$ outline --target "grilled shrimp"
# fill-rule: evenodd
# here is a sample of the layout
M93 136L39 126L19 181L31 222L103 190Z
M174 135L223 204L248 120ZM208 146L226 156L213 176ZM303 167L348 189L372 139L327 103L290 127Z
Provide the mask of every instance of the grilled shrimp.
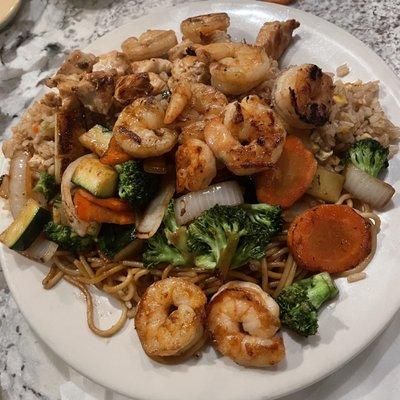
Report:
M204 134L206 142L212 150L215 156L219 159L236 175L251 175L272 166L280 157L286 136L286 131L280 118L272 109L267 106L256 95L251 95L238 102L231 103L226 107L224 118L218 117L211 120L205 127Z
M179 126L185 126L193 122L209 118L212 116L217 116L221 114L227 104L226 96L211 86L200 83L191 83L186 81L182 81L177 83L173 89L169 104L166 113L164 123L169 124L176 121Z
M264 48L268 56L274 59L274 60L278 60L282 55L291 42L292 38L293 31L300 26L300 23L293 19L285 21L280 21L266 22L261 28L258 34L256 41L256 45L260 46Z
M171 72L172 63L168 60L159 58L152 58L148 60L139 61L135 61L131 63L131 67L133 72L150 72L158 74L165 72L168 74Z
M226 32L230 24L230 19L227 13L213 13L211 14L201 15L193 17L188 18L181 22L180 29L185 38L190 40L195 43L209 43L208 38L217 31Z
M216 161L214 155L208 145L204 142L200 140L192 138L186 140L179 146L175 156L176 158L176 189L178 193L183 192L185 189L189 191L195 191L203 189L210 185L210 184L215 177L217 172L216 167Z
M168 278L154 283L148 288L138 304L135 319L135 326L144 351L151 357L168 357L182 355L201 342L204 336L204 326L206 297L200 288L184 278Z
M324 125L328 121L332 103L334 85L331 77L322 71L318 66L311 64L303 64L303 65L292 67L280 75L277 80L273 92L273 100L277 111L286 122L290 126L303 129L311 128Z
M121 45L123 51L127 56L130 61L137 61L146 60L150 58L154 58L161 57L167 54L169 50L177 44L177 40L175 32L172 30L148 30L139 36L139 38L131 37L125 40Z
M172 62L178 59L185 58L183 57L189 56L193 56L196 54L195 51L200 45L201 44L196 44L191 41L192 40L186 39L176 45L168 51L168 59Z
M123 149L127 153L135 157L140 158L156 157L168 152L173 148L177 141L178 135L176 131L170 128L166 128L163 122L168 103L160 96L152 96L150 97L137 99L131 104L124 108L120 114L114 126L113 131L116 141Z
M276 364L284 358L285 352L283 340L276 334L280 327L279 312L279 305L257 285L249 282L231 281L220 288L210 301L207 311L207 328L215 348L224 355L229 357L240 366L263 367Z
M238 95L249 91L264 81L267 77L270 66L270 60L263 48L240 43L213 43L199 48L195 51L199 59L210 64L211 83L216 88L226 94L231 95Z
M194 56L187 56L183 58L175 60L172 65L171 72L172 75L170 85L172 88L177 82L185 80L185 81L205 83L206 84L210 82L210 74L209 70L208 65Z

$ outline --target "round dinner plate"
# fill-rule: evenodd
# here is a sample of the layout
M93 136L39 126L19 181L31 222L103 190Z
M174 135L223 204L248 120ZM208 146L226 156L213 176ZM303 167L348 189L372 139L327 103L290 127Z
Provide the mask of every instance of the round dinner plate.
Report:
M339 279L340 296L321 312L319 335L305 340L283 332L287 358L276 367L265 369L244 368L217 354L208 346L200 357L175 366L160 365L148 358L143 352L135 331L133 321L129 322L120 333L108 340L93 335L86 325L85 303L78 290L63 282L51 291L42 290L41 281L47 267L31 261L5 248L1 247L1 260L8 285L23 314L37 334L63 359L71 366L99 384L136 399L168 400L203 400L207 398L215 400L255 400L276 398L300 389L321 379L343 365L363 349L383 330L400 306L400 270L396 258L400 242L400 196L396 195L393 201L380 215L382 219L382 230L379 235L377 253L367 270L368 279L349 285L345 279ZM324 70L334 72L337 66L347 63L352 71L345 80L381 80L380 97L386 111L394 123L400 124L400 84L396 77L380 58L354 37L326 21L296 9L259 2L243 1L204 1L162 9L124 25L97 40L84 50L99 54L117 48L121 42L129 36L135 36L148 29L173 29L178 33L180 21L190 16L207 13L226 11L231 17L230 34L237 40L245 39L250 43L254 40L260 27L265 21L295 18L301 23L293 43L282 59L282 64L316 63ZM106 296L98 294L95 301L98 321L104 327L119 318L115 303ZM387 181L400 190L400 163L397 157L391 161ZM5 228L12 218L2 210L0 228Z

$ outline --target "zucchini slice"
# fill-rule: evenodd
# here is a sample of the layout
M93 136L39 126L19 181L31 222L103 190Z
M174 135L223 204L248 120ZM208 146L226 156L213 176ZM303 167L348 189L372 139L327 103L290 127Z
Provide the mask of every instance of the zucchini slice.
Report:
M10 248L17 251L25 250L30 246L43 230L44 226L51 218L49 211L39 206L39 205L34 199L28 199L26 204L13 222L0 236L0 241Z
M118 175L114 168L101 163L97 158L84 158L78 165L73 175L72 180L73 183L85 189L97 197L104 198L112 197L116 191Z
M112 132L106 128L100 125L96 125L90 129L79 137L80 143L85 147L95 153L100 157L104 155L107 150L112 136Z

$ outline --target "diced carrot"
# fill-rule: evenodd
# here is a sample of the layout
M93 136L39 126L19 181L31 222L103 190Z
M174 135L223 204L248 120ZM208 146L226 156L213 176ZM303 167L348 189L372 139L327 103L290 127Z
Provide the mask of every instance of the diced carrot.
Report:
M276 205L280 205L284 208L288 208L292 205L306 192L312 181L316 171L317 163L312 153L306 147L298 137L294 136L287 136L282 153L275 166L263 172L259 173L256 177L256 191L257 197L260 202Z
M74 194L74 202L78 218L84 221L91 222L107 223L111 223L120 225L133 224L135 221L134 213L130 211L115 211L101 206L92 202L85 197L78 191Z
M102 207L103 207L116 211L132 211L132 208L129 203L121 199L117 198L98 198L93 195L85 190L83 189L78 189L79 194L84 197L88 200Z
M33 133L38 134L40 130L40 125L39 123L35 123L32 125L32 129Z
M103 157L100 158L100 160L103 164L112 165L116 165L131 160L133 157L126 153L117 142L114 136L112 136L107 150Z
M317 206L308 210L296 217L289 228L288 237L288 245L297 264L310 271L325 271L329 273L339 273L357 266L371 252L371 239L370 224L349 206L345 205L326 204Z

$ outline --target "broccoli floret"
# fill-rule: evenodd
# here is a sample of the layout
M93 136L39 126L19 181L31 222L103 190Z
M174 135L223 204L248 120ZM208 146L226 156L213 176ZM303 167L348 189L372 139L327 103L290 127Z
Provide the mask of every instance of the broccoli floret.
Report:
M35 191L43 194L46 199L49 200L53 198L56 194L58 191L58 186L55 180L55 179L54 175L51 175L46 172L41 172L37 183L33 189Z
M237 268L247 263L252 260L257 260L262 258L265 254L265 247L271 238L281 232L283 222L282 217L282 212L280 207L266 204L246 204L241 207L247 212L248 220L247 235L242 238L236 251L231 264L231 268Z
M239 244L240 239L247 234L248 226L248 220L246 212L241 207L224 206L216 205L202 214L202 215L189 225L188 229L189 235L188 245L190 250L196 254L195 261L196 266L209 269L217 268L225 270L229 267Z
M187 243L187 228L178 224L175 218L174 205L174 201L172 200L169 205L163 220L163 224L156 234L156 235L149 239L147 249L143 255L143 260L146 267L150 268L165 263L177 266L188 266L192 265L193 257L188 248Z
M112 258L120 251L127 246L136 239L136 230L135 225L124 225L106 224L102 224L101 229L97 238L97 244L100 249L107 257Z
M85 236L81 237L76 233L69 227L58 224L52 221L51 221L45 225L44 232L48 239L58 244L61 249L71 251L77 253L85 252L90 249L94 246L94 239L90 236Z
M139 209L147 205L157 192L159 187L159 178L157 175L148 173L144 171L142 161L131 160L122 164L116 165L116 169L119 175L118 180L118 193L120 198L128 201L134 208Z
M378 141L371 139L363 139L352 145L348 151L347 156L347 162L351 162L355 166L365 172L375 177L376 177L382 169L388 167L388 159L389 149L382 146Z
M297 282L283 289L277 299L280 309L280 318L283 324L292 330L305 337L316 334L318 329L318 316L317 312L323 303L335 297L338 293L338 289L328 273L324 272L311 277Z

